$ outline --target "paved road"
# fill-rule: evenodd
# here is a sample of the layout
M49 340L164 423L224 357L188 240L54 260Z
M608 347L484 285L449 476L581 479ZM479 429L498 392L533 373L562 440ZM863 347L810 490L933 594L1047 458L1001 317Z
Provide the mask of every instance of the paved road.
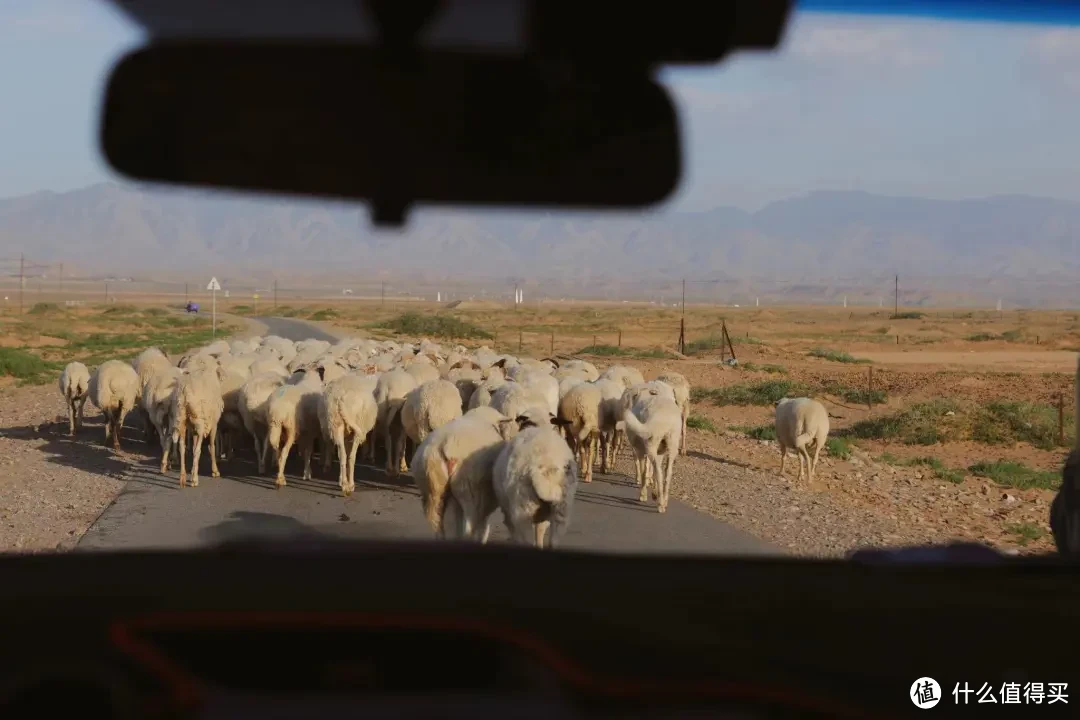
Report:
M254 458L243 457L220 465L223 478L200 477L200 487L180 489L176 472L161 476L156 458L133 449L134 462L125 489L83 537L78 549L121 548L183 548L251 537L284 538L316 533L348 538L430 538L430 531L422 516L418 494L407 476L393 481L380 470L357 465L357 492L348 498L340 497L334 469L331 478L318 477L306 483L290 472L287 487L276 491L271 477L255 475ZM606 551L752 554L780 552L750 535L673 499L665 515L637 502L637 489L622 475L603 476L595 474L593 483L579 485L573 520L564 542L566 547ZM331 336L302 321L259 317L272 333L295 340L310 338L333 340ZM502 540L507 537L499 512L493 518L492 540Z

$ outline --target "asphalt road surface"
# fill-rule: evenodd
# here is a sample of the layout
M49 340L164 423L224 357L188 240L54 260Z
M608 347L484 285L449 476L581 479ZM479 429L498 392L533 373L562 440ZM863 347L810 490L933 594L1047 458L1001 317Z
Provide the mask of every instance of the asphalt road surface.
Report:
M134 461L124 490L81 539L78 549L186 548L250 538L273 539L309 536L313 533L351 539L431 538L430 530L423 518L418 494L407 475L392 480L382 470L356 464L357 491L348 498L341 497L337 484L337 469L332 467L330 479L322 477L318 457L313 464L314 480L301 481L290 458L287 487L276 490L271 476L257 476L252 452L220 465L222 478L211 478L205 448L198 488L180 488L176 471L163 475L158 471L159 459L132 442L129 446ZM640 505L631 479L621 475L604 476L596 473L591 484L579 484L571 525L563 541L564 547L602 551L743 554L780 553L759 539L672 499L665 515L657 513L654 505ZM295 340L310 338L335 340L326 333L302 321L274 318L258 318L274 334ZM492 517L492 542L508 538L498 510Z

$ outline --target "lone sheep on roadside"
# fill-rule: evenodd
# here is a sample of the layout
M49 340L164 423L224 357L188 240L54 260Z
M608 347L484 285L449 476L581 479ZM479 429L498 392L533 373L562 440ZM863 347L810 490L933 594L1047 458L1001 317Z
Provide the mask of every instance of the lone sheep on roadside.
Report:
M799 454L800 466L798 480L803 480L805 464L809 482L813 480L819 454L826 441L829 430L829 422L827 410L820 402L809 398L784 398L778 402L775 412L775 430L780 449L781 459L779 474L783 476L785 468L787 449L793 449ZM812 457L808 450L812 446L814 450Z
M82 426L84 406L88 396L90 377L89 371L83 363L75 361L68 364L61 373L59 380L60 393L64 396L68 412L70 434L75 435L77 429Z

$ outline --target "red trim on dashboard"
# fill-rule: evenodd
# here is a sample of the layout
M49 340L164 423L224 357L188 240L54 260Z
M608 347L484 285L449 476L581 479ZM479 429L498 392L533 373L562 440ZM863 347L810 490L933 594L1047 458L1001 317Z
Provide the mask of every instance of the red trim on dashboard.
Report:
M202 684L197 677L171 659L152 642L139 635L141 630L213 628L218 627L294 627L298 628L355 627L469 632L511 645L530 654L551 668L568 683L588 693L627 698L652 695L686 695L731 700L778 703L790 708L855 718L872 717L859 710L788 689L714 680L693 682L669 681L658 682L643 678L626 678L598 675L573 660L539 637L514 627L471 618L386 614L257 611L253 612L193 612L177 611L152 613L113 623L108 636L115 647L158 676L168 685L176 702L186 708L200 705L204 695Z

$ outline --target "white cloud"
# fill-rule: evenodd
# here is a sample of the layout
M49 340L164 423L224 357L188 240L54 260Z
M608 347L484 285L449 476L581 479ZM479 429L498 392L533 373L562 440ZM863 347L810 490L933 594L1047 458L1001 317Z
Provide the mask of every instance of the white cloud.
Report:
M1038 34L1033 39L1032 44L1038 57L1046 62L1055 63L1080 60L1080 28L1056 28Z
M900 70L916 70L939 64L942 59L942 49L932 41L930 27L921 33L914 28L900 27L868 27L845 23L831 24L795 27L785 48L787 53L815 63L843 65L853 67L877 66Z
M1032 38L1030 56L1034 57L1036 70L1042 82L1048 80L1055 81L1071 95L1080 93L1080 28L1056 28L1039 33Z

